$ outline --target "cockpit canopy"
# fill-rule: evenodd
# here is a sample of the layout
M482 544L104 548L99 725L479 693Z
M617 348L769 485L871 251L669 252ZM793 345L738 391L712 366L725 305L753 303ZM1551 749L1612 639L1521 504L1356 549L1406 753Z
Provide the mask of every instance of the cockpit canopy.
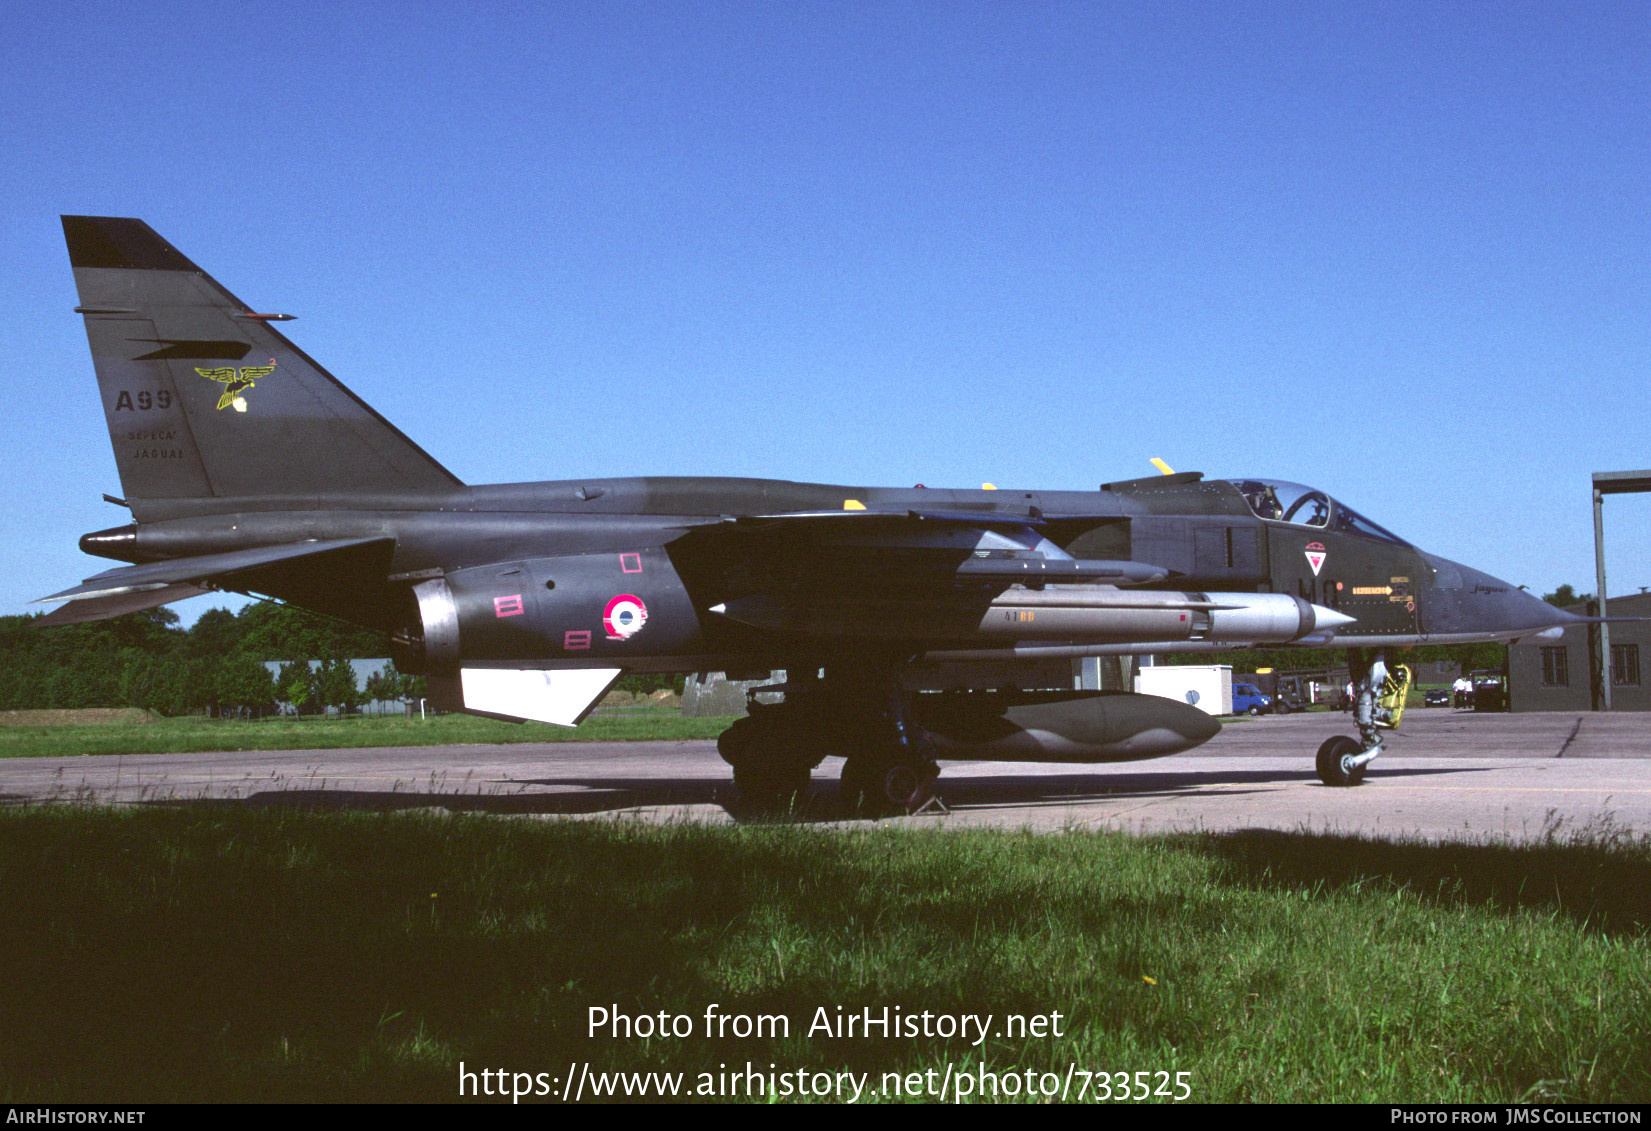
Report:
M1227 481L1241 493L1253 512L1262 519L1372 538L1399 545L1410 545L1406 541L1319 490L1299 484L1276 480L1234 479Z

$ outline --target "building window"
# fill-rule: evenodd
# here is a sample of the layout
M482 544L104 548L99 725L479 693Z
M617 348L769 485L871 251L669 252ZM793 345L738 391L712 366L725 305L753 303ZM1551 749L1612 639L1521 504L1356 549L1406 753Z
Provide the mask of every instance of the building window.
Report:
M1543 675L1542 680L1544 686L1554 686L1565 687L1569 686L1568 669L1568 649L1562 645L1555 647L1545 647L1541 649Z
M1618 644L1611 647L1612 685L1617 686L1639 686L1641 681L1638 644Z

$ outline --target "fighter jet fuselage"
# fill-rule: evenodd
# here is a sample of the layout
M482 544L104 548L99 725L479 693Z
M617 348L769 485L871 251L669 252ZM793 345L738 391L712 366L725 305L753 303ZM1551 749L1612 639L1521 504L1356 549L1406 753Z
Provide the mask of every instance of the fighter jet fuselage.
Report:
M846 755L845 782L888 798L922 794L936 754L1096 760L1148 756L1187 748L1215 733L1205 716L1184 705L1137 695L1010 688L1017 666L1085 656L1277 646L1371 649L1378 677L1386 650L1422 643L1514 639L1562 622L1564 615L1504 582L1424 552L1323 492L1283 481L1166 474L1105 484L1095 491L898 488L719 478L621 478L467 487L274 329L286 316L253 312L138 220L68 216L63 219L130 523L83 537L86 552L130 563L53 597L66 603L46 623L98 619L217 589L277 599L385 631L398 666L428 674L437 700L476 713L576 724L622 672L788 670L786 702L735 727L722 749L749 794L791 790L827 752ZM912 697L910 673L939 665L976 693Z
M827 648L833 639L879 638L922 649L1076 643L1056 612L1082 597L1168 609L1154 594L1220 593L1250 613L1269 608L1285 619L1247 640L1224 630L1223 607L1140 630L1120 627L1106 652L1222 650L1260 643L1374 647L1503 639L1548 627L1552 609L1493 577L1421 552L1328 499L1296 521L1263 520L1246 504L1241 482L1183 474L1109 483L1096 492L871 488L763 480L695 478L600 479L471 487L397 494L130 501L139 523L85 536L86 552L133 562L157 562L326 540L351 540L353 555L388 555L381 578L340 577L318 589L313 578L276 596L380 628L404 629L410 589L440 577L463 599L472 659L533 659L550 667L583 667L604 656L636 671L750 667L796 650L799 635ZM603 627L606 605L624 589L634 589L642 623ZM1006 607L1033 609L1033 615L974 622L975 614ZM1091 636L1104 636L1116 617L1097 615ZM488 611L504 599L509 616Z

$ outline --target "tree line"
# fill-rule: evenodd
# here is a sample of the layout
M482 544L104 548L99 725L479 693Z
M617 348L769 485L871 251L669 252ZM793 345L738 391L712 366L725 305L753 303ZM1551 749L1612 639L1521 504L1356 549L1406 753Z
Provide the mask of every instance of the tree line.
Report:
M41 628L37 623L44 614L0 617L0 710L139 706L166 715L254 716L272 713L284 702L302 713L319 713L330 707L349 712L371 701L415 700L428 694L426 678L397 671L392 663L363 682L357 680L348 659L387 656L389 643L383 633L323 617L292 606L256 601L236 613L222 607L206 611L191 628L182 628L177 613L163 607L87 624ZM681 674L627 674L617 682L616 689L646 694L662 689L683 690ZM279 663L273 675L266 664Z
M181 628L177 613L164 607L88 624L40 628L38 615L0 617L0 709L73 708L123 706L147 708L166 715L205 714L216 716L271 713L283 701L303 712L319 712L330 706L353 711L369 700L414 698L424 694L424 680L389 668L359 686L348 658L385 656L388 645L382 633L347 625L288 606L256 601L237 613L221 608L207 610L190 629ZM266 662L283 662L273 675Z

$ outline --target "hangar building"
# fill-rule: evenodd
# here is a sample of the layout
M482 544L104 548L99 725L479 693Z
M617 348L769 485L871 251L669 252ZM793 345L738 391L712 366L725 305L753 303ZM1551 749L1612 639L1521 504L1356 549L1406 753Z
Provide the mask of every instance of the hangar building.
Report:
M1559 640L1525 640L1508 648L1510 709L1514 711L1589 711L1602 707L1598 652L1598 629L1594 626L1568 627ZM1646 684L1644 663L1651 659L1651 620L1611 623L1608 634L1611 648L1612 710L1651 711L1651 687ZM1651 617L1651 591L1608 599L1607 613L1613 617ZM1593 615L1596 610L1579 604L1567 610L1582 615Z

